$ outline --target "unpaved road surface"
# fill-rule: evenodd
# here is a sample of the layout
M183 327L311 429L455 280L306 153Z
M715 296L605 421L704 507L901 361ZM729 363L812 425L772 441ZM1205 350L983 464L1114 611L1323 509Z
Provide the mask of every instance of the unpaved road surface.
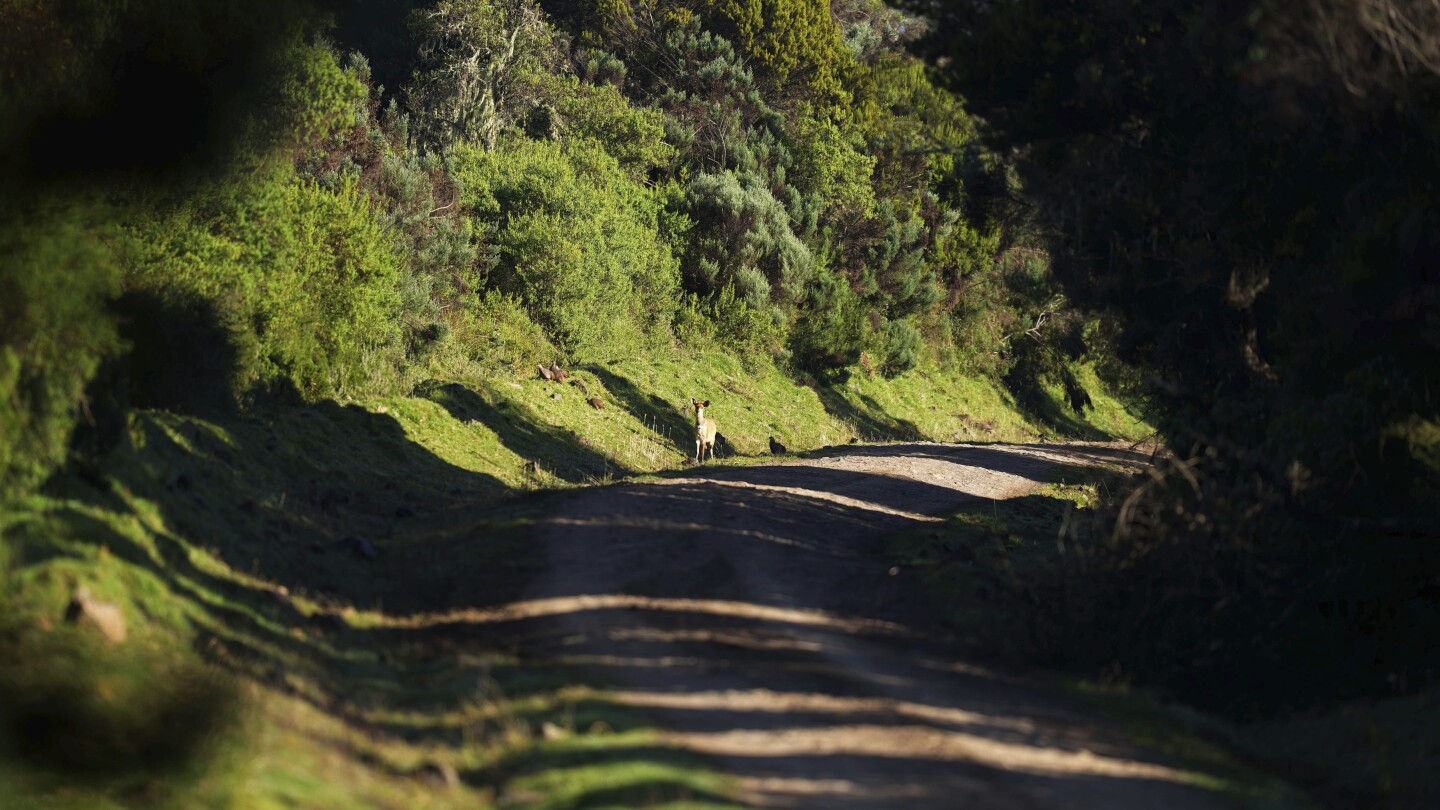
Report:
M1030 493L1065 469L1101 463L1143 463L1144 455L1105 445L971 446L920 443L844 449L831 455L758 467L704 470L682 479L584 490L557 505L540 529L551 566L526 600L563 630L528 656L579 666L610 687L616 700L644 708L666 728L662 744L707 754L740 780L742 802L758 807L854 809L867 808L1072 808L1209 810L1229 805L1191 786L1165 762L1128 744L1114 725L1044 687L970 662L932 625L915 583L886 558L887 537L983 502Z

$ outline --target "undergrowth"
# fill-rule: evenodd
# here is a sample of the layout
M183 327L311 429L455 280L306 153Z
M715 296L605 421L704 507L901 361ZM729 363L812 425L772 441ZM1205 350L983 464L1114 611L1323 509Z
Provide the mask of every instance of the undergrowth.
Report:
M1120 720L1139 743L1174 760L1196 780L1226 793L1243 806L1259 808L1320 806L1338 808L1423 808L1440 802L1440 740L1434 719L1435 690L1390 699L1341 701L1299 712L1204 714L1187 706L1203 705L1192 688L1177 689L1132 668L1134 660L1166 645L1163 605L1180 598L1170 592L1184 584L1166 580L1166 588L1140 588L1145 559L1125 554L1136 550L1114 536L1096 536L1096 520L1135 487L1123 469L1102 469L1074 480L1056 481L1034 495L987 503L955 515L942 526L896 536L892 550L902 565L913 567L944 619L983 654L1013 665L1064 672L1063 687ZM1261 683L1236 688L1217 678L1205 692L1215 700L1256 699ZM1303 797L1263 770L1307 791ZM1224 659L1220 644L1209 653ZM1295 682L1297 695L1311 687Z

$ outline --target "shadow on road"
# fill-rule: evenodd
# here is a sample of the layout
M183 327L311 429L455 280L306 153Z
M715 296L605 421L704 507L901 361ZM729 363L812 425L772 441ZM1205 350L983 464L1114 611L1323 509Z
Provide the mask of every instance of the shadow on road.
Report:
M1019 678L974 666L964 655L964 639L949 638L933 621L916 582L889 562L887 537L980 503L1033 491L1039 484L1101 462L1136 464L1146 456L1113 447L984 447L917 444L854 448L782 465L698 472L683 479L591 491L566 501L540 522L550 572L519 603L457 615L431 628L437 632L492 635L523 628L522 662L530 668L569 672L595 690L586 711L638 709L664 727L655 743L594 748L582 761L592 764L665 763L682 754L710 756L739 780L742 800L759 807L874 808L1071 808L1218 808L1160 760L1127 747L1113 728ZM506 780L569 766L575 753L538 753L499 766Z

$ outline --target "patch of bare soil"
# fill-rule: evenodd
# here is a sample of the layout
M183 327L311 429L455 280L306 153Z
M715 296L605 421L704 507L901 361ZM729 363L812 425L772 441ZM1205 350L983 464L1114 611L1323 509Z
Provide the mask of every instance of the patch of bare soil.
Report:
M1157 758L1128 744L1113 725L1039 685L975 664L932 623L915 582L888 562L885 539L893 532L941 519L976 503L1030 493L1068 467L1144 463L1146 456L1115 445L962 446L918 443L850 448L831 455L752 468L704 471L682 479L587 490L559 503L540 529L551 564L525 602L559 626L526 657L580 665L623 702L645 708L667 727L662 743L710 755L740 780L743 801L760 808L1171 808L1200 810L1225 806Z

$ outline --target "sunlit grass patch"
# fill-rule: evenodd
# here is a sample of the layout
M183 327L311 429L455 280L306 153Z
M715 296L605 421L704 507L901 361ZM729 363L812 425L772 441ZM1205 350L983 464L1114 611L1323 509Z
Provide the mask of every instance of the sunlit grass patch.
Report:
M579 736L538 744L510 766L522 768L524 773L508 781L500 808L533 808L537 810L578 810L582 808L670 808L674 810L743 807L728 798L735 792L732 779L709 768L701 758L687 752L657 744L655 735L647 729L618 734Z

